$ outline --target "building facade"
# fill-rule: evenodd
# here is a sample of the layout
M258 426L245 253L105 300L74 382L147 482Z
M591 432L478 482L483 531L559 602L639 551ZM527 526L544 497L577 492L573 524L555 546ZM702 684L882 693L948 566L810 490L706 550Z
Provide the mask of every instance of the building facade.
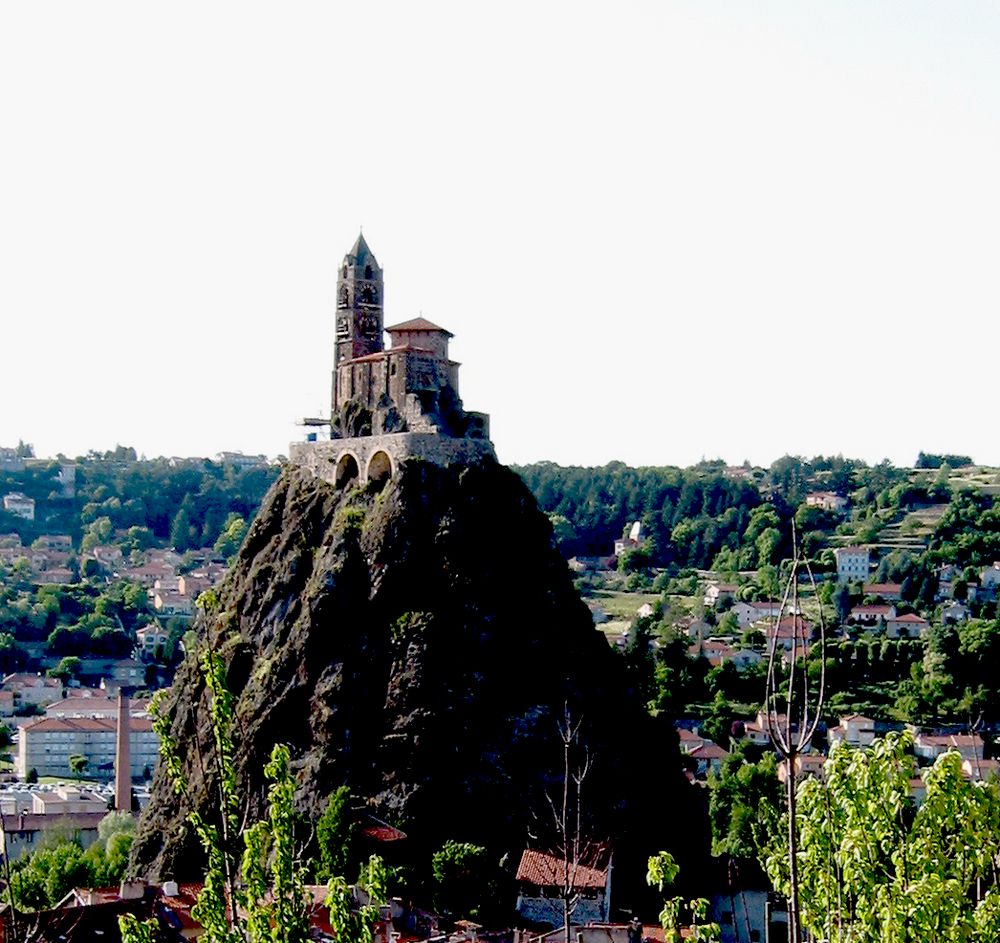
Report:
M44 717L20 725L18 749L15 761L15 772L23 780L33 768L39 776L70 777L69 758L74 755L84 756L88 762L87 775L95 778L112 779L116 748L117 720L113 717ZM159 741L148 718L132 717L129 724L129 743L130 771L133 779L145 779L154 769L158 756Z
M854 582L859 581L863 583L869 578L870 552L867 547L841 547L834 550L837 568L837 576L838 582Z

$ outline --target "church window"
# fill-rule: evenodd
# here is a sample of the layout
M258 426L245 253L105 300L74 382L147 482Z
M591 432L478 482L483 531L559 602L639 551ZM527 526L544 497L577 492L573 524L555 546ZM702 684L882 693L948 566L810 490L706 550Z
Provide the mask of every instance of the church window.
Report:
M370 265L366 265L364 272L365 279L372 279L372 269Z

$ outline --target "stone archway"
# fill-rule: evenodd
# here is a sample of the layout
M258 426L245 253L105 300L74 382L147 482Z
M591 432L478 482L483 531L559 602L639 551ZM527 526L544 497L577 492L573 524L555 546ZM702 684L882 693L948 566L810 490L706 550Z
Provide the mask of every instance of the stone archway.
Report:
M358 480L360 472L357 460L353 454L349 452L345 452L340 457L337 463L335 475L335 485L339 488L344 488L353 482Z
M368 463L366 480L370 484L374 484L379 491L384 487L392 474L392 464L391 459L387 452L380 450L372 454Z

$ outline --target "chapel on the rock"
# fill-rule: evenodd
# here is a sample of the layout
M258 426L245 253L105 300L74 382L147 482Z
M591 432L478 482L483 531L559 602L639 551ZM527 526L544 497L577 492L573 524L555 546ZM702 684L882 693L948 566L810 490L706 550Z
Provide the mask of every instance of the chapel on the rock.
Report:
M359 235L338 269L336 323L329 440L291 444L290 460L312 469L317 475L342 487L353 481L384 481L400 462L411 456L443 465L456 461L472 461L492 453L487 415L464 411L458 390L458 364L449 357L450 332L421 317L384 328L383 272L363 235ZM384 333L389 334L390 346L385 348ZM308 421L315 426L325 419Z

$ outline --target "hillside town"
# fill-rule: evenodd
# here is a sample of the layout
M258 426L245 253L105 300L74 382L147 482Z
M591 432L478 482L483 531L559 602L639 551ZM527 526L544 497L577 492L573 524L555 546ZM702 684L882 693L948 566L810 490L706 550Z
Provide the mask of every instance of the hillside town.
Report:
M859 542L857 496L807 488L786 512L783 495L758 504L770 525L786 514L830 528L821 544L812 531L815 579L789 599L769 573L782 549L754 569L703 569L657 564L646 519L628 520L603 554L575 554L566 560L596 627L627 660L643 645L652 665L679 666L700 681L690 689L652 690L651 710L672 716L682 771L692 789L712 793L742 766L763 763L779 788L788 780L788 761L774 751L773 725L796 731L798 724L762 707L767 661L808 665L822 648L831 664L891 657L895 679L851 690L834 686L816 734L794 760L796 779L821 778L834 748L866 749L891 732L910 736L914 764L908 792L916 808L926 799L926 773L944 753L958 754L962 775L970 784L997 780L996 718L989 708L964 723L953 714L905 718L898 699L900 666L913 665L937 638L994 617L1000 583L1000 561L974 566L945 561L918 571L949 505L919 499L880 519L874 541ZM170 684L201 596L223 584L236 543L226 540L227 518L222 516L214 545L193 546L196 524L188 524L186 545L137 546L135 526L113 526L112 515L130 499L103 495L107 526L87 492L88 464L116 461L96 459L42 464L49 481L71 480L75 492L55 489L37 499L10 489L3 507L14 528L0 535L6 674L0 687L0 714L7 722L10 757L0 790L5 854L13 865L69 829L82 851L102 847L99 826L112 809L136 815L148 802L160 745L149 716L149 694ZM52 909L40 911L48 925L112 926L123 913L157 915L199 934L191 910L201 885L166 882L74 889ZM720 940L760 939L779 939L785 917L762 874L751 870L741 885L707 893L708 917L720 927ZM527 846L515 871L514 921L536 942L561 934L559 855ZM613 849L608 845L579 870L575 921L583 940L594 934L624 942L663 937L613 908ZM376 923L376 934L393 941L400 933L461 943L489 935L483 927L395 899ZM697 473L739 483L768 498L768 469ZM315 933L329 932L330 918L317 885L311 917ZM12 484L39 460L17 460L7 448L5 472ZM267 470L267 463L226 455L230 468ZM365 826L393 843L406 837L385 823ZM948 500L969 500L959 472L948 492ZM184 497L166 517L174 537L183 531L175 526ZM163 462L164 474L175 475L192 461ZM79 520L72 530L53 532L47 524ZM762 528L748 527L748 540L759 544ZM241 517L231 536L243 537L247 521Z

